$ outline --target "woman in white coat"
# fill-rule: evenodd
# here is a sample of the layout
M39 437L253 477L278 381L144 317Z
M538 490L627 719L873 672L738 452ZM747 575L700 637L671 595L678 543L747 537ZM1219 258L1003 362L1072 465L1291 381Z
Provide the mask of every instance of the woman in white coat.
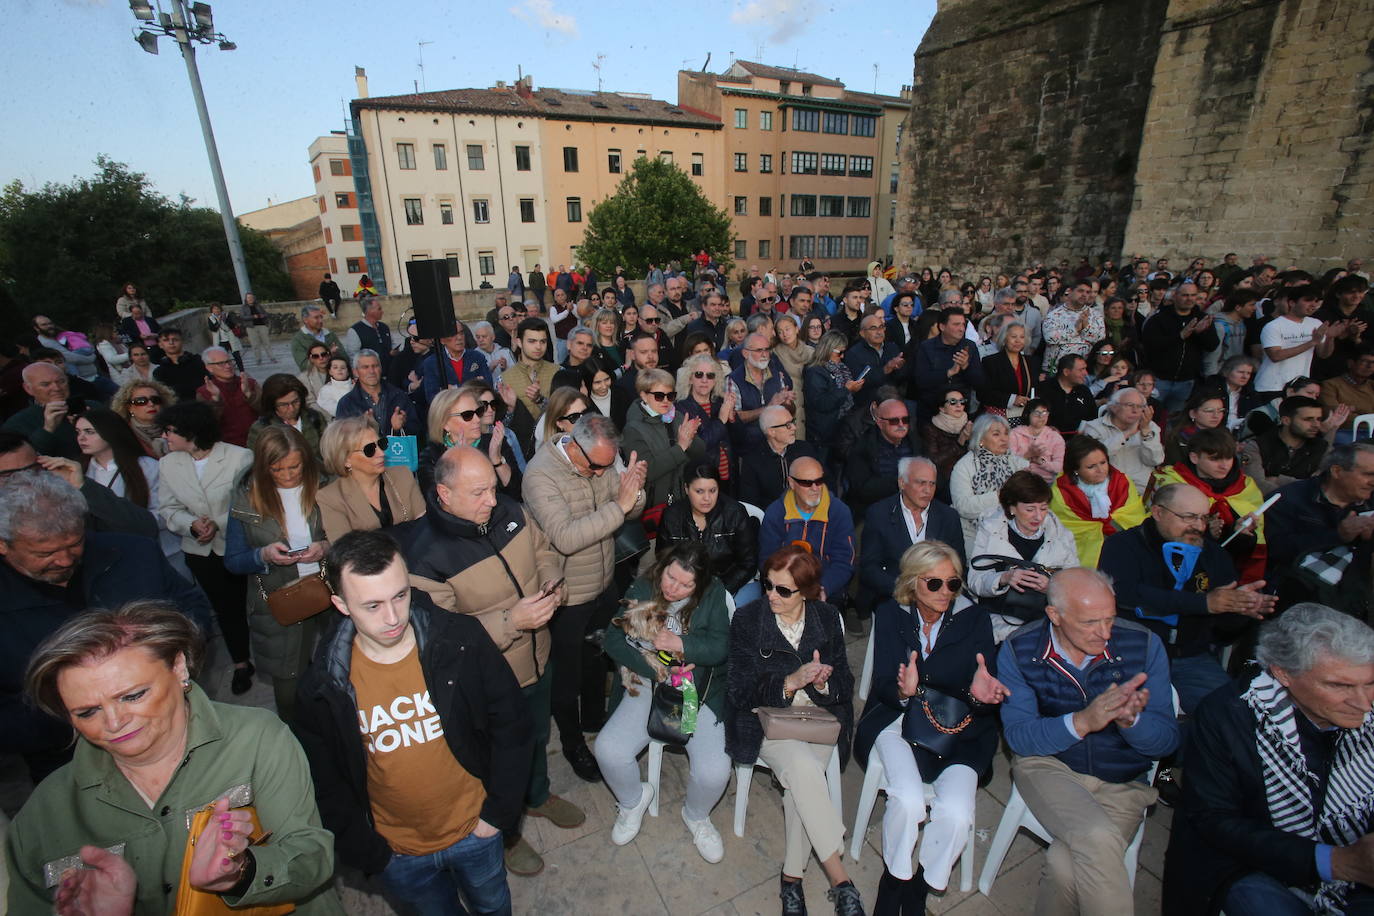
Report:
M998 494L1003 484L1016 472L1030 467L1027 459L1010 452L1010 425L1004 416L985 414L975 421L969 438L968 451L954 466L950 481L951 503L961 517L968 556L972 557L974 542L980 520L998 505Z
M988 556L1005 558L1015 563L1036 563L1051 572L1080 565L1074 536L1049 509L1051 485L1032 471L1018 471L1009 478L998 493L999 508L989 512L980 521L970 554L968 586L990 613L995 639L999 642L1020 625L1043 614L1044 596L1049 584L1049 577L1037 571L981 559Z

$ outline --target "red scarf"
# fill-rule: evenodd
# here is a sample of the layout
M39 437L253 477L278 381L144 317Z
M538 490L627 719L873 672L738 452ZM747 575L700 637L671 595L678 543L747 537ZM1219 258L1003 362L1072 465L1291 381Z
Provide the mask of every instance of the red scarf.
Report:
M1229 528L1235 521L1237 516L1228 499L1238 495L1245 489L1245 475L1237 472L1233 481L1223 490L1216 490L1197 475L1196 471L1181 461L1172 466L1174 471L1187 483L1193 486L1211 499L1211 514L1218 515Z
M1110 508L1107 519L1097 520L1092 514L1090 501L1080 488L1069 481L1070 475L1066 473L1059 476L1055 483L1065 504L1076 516L1085 521L1101 521L1104 538L1118 531L1110 516L1124 505L1129 496L1130 485L1126 476L1115 468L1110 468L1107 486L1110 504Z

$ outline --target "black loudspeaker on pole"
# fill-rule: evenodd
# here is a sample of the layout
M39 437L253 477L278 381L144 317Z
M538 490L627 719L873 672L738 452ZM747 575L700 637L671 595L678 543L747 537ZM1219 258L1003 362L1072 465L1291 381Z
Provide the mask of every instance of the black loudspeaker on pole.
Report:
M406 267L417 328L417 337L435 339L452 336L456 331L456 321L452 293L450 289L447 262L441 259L406 261Z

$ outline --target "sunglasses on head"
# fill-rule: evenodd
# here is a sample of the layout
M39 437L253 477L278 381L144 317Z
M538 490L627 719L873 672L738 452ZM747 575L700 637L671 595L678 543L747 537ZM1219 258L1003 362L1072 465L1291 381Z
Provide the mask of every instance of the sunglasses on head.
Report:
M457 417L461 418L464 422L470 422L473 418L490 411L494 411L494 404L490 401L482 401L482 406L476 409L454 411L449 414L450 418Z
M808 479L800 478L795 476L791 476L791 480L798 485L804 487L819 487L825 484L824 478Z
M713 380L717 377L715 372L697 371L693 371L693 378L698 379L708 379Z
M762 587L765 592L774 592L781 598L788 599L800 593L800 589L778 585L766 578L762 580Z
M388 444L388 436L382 436L376 441L367 443L358 449L367 458L371 458L375 456L379 450L384 452L387 448Z
M952 592L957 593L962 586L962 580L956 576L948 579L934 578L926 578L922 577L920 580L929 591L938 592L943 588L947 588Z
M651 390L644 392L660 403L672 398L673 392L661 391L654 391Z
M157 406L161 406L164 402L162 397L158 395L150 396L138 396L130 399L129 404L133 406L146 406L150 404Z

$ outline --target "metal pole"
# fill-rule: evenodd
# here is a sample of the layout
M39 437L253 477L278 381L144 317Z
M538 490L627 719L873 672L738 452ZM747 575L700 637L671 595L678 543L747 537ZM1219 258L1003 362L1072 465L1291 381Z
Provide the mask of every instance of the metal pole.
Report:
M212 175L241 302L246 302L246 295L252 291L244 254L222 171L212 127L196 63L194 46L186 31L191 20L184 0L172 0L174 12L175 38L180 47L185 63L203 134Z

